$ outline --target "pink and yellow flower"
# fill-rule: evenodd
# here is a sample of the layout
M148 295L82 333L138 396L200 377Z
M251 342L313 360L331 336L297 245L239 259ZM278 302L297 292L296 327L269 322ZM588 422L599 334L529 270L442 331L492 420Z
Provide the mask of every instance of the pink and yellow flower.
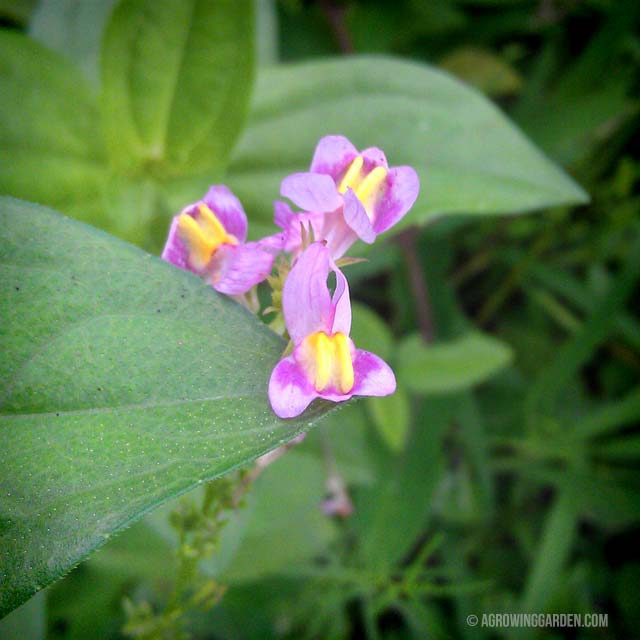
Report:
M378 235L388 230L402 218L415 202L419 191L419 179L414 169L408 166L389 167L383 150L372 147L359 152L348 139L342 136L328 136L320 140L316 148L309 172L292 174L284 179L281 185L281 195L292 201L304 213L296 214L284 203L276 203L276 222L284 229L286 245L290 251L295 251L301 224L311 228L316 239L325 241L334 259L341 257L358 238L372 244Z
M330 251L322 242L315 242L304 250L293 267L284 284L282 301L285 323L294 346L293 352L278 363L272 373L269 385L269 398L274 411L280 418L289 418L299 415L316 397L336 402L345 401L355 395L384 396L394 392L396 385L395 377L390 367L376 355L356 348L349 335L351 326L351 308L347 280L331 259ZM336 287L332 296L326 283L330 269L336 273Z
M219 292L230 295L243 294L267 277L271 272L275 253L280 250L281 242L274 242L275 236L262 242L245 242L247 233L247 217L239 200L225 185L218 185L210 188L202 200L187 206L179 215L174 217L162 255L163 259L181 268L189 270L203 277Z

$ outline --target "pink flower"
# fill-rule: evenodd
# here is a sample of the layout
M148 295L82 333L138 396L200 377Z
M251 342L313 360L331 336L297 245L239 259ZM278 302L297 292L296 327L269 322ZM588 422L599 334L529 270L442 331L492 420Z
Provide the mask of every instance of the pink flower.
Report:
M373 147L359 152L348 139L342 136L327 136L320 140L316 148L309 172L292 174L284 179L281 185L281 195L289 199L305 213L295 214L283 203L276 203L276 221L285 231L287 245L292 251L301 223L311 227L317 240L324 240L330 248L332 257L336 259L343 255L358 237L368 243L373 243L376 237L396 224L408 211L416 200L419 190L419 179L414 169L408 166L389 167L383 150Z
M294 346L292 354L282 359L273 370L270 380L268 393L273 410L281 419L299 416L316 397L336 402L344 401L356 395L384 396L395 392L396 382L391 368L375 354L356 349L349 336L351 324L351 309L348 286L345 276L332 262L329 249L322 243L317 242L310 245L300 256L287 277L283 290L283 309L286 326ZM336 287L332 297L326 283L331 268L336 274Z
M274 236L259 242L245 242L247 233L247 218L241 204L234 194L224 185L210 187L203 199L186 207L179 215L174 217L162 255L163 259L181 268L189 270L203 277L219 292L230 295L243 294L267 277L271 271L275 254L281 248L282 236Z

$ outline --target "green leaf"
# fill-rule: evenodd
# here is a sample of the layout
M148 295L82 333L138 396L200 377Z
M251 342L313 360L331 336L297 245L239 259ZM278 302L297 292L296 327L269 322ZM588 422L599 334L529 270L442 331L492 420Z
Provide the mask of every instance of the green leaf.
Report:
M260 72L248 127L233 156L229 180L249 210L264 220L272 218L271 202L278 194L280 181L287 173L303 170L308 166L319 138L328 134L346 134L359 149L374 145L384 149L392 166L407 164L414 166L420 175L421 192L413 211L402 224L423 223L443 214L467 213L476 214L514 213L556 205L586 202L586 194L556 166L544 157L485 97L446 74L429 66L382 57L354 57L346 59L278 67Z
M463 439L468 458L473 466L476 476L474 485L482 502L480 510L484 518L490 519L495 509L495 499L493 489L493 479L491 473L487 431L485 427L481 410L476 401L472 392L461 394L458 403L458 412L457 417L460 433Z
M521 608L524 613L543 613L558 584L558 578L569 556L574 539L578 513L576 506L576 490L568 484L560 489L548 514L537 550L524 589Z
M154 181L142 179L131 180L114 175L105 185L96 204L101 209L94 215L99 215L100 228L150 251L156 255L160 253L166 239L171 214ZM68 204L66 213L78 219L83 219L82 213L85 203L81 201ZM102 218L101 213L106 214L106 218Z
M4 640L43 640L46 636L46 596L45 592L41 592L33 598L15 610L9 615L0 621L0 637Z
M407 446L400 456L390 456L385 448L380 463L376 484L370 487L362 487L353 494L355 509L352 518L354 529L360 541L357 551L364 566L376 570L390 567L402 560L415 544L433 511L434 499L445 468L443 438L450 424L455 407L449 398L435 398L424 405L415 422L416 428L411 430Z
M409 398L404 388L400 387L390 396L382 397L366 398L367 407L380 436L391 450L399 452L404 449L408 437L411 417L411 408Z
M635 389L622 399L605 404L601 404L597 409L584 416L573 425L571 435L578 439L587 439L607 435L618 430L627 425L637 423L640 419L640 389Z
M623 437L603 444L596 445L595 450L595 454L600 458L607 458L613 460L618 460L622 461L636 459L640 458L640 435L632 435L627 437Z
M118 0L40 0L29 24L29 33L32 38L78 64L87 77L96 84L99 80L99 59L101 36L110 14Z
M262 66L270 65L276 63L278 59L278 32L276 2L275 0L260 0L256 5L256 51L257 63Z
M453 341L431 345L426 345L418 335L409 336L400 345L397 358L398 379L410 389L419 393L448 393L469 388L486 380L508 365L512 358L512 352L508 346L495 338L476 332L471 332Z
M63 207L70 201L88 199L101 189L107 178L99 121L95 99L85 79L74 65L21 34L0 31L0 166L0 192Z
M156 581L166 581L175 565L171 547L143 519L104 546L88 560L46 591L47 597L48 618L53 621L56 628L64 629L63 633L51 633L48 640L80 640L109 638L115 629L120 628L124 624L123 599L142 583L148 585Z
M322 512L321 503L325 495L326 471L323 461L312 455L294 449L274 463L256 483L255 491L248 499L250 512L239 547L227 566L222 567L222 582L243 582L260 579L267 575L280 572L288 574L294 564L322 553L335 533L335 524ZM235 543L233 529L227 528L222 532L221 549ZM210 561L209 566L215 566L218 553Z
M351 336L358 348L373 352L387 361L393 357L394 339L389 327L385 321L375 312L369 306L356 302L352 302L352 319Z
M89 84L74 64L20 34L0 33L0 90L4 98L0 103L0 188L2 192L53 206L76 218L93 224L134 242L147 246L153 245L150 232L166 233L170 212L160 205L160 197L151 181L143 179L130 179L113 175L107 165L96 99Z
M115 9L105 31L102 50L103 106L108 148L117 166L124 168L143 168L171 174L200 169L224 167L231 148L242 126L252 84L254 60L254 17L252 0L124 0Z
M324 462L310 451L306 443L297 446L265 469L257 479L239 509L227 512L215 553L200 564L202 571L226 584L259 580L270 574L283 572L288 574L292 564L318 555L324 550L336 532L334 522L323 513L321 504L326 492L326 470ZM121 538L128 538L134 530L153 529L153 533L160 534L167 544L174 545L178 542L175 529L169 524L169 516L179 502L175 500L162 506L124 534ZM189 499L195 496L197 502L201 501L205 488L201 487L189 494ZM88 565L92 566L112 545L110 544L89 560ZM287 545L281 544L286 537Z
M374 465L369 444L368 428L370 421L364 409L364 403L352 402L345 406L339 411L330 413L323 422L322 430L314 431L308 434L304 444L304 451L312 451L328 465L335 463L338 473L348 485L371 484L374 480Z
M66 572L120 529L165 500L251 460L310 427L329 405L317 402L302 418L288 421L279 420L270 409L266 392L269 376L284 347L283 341L234 301L219 295L197 278L110 236L35 205L3 197L0 201L0 361L0 495L0 615L6 613Z

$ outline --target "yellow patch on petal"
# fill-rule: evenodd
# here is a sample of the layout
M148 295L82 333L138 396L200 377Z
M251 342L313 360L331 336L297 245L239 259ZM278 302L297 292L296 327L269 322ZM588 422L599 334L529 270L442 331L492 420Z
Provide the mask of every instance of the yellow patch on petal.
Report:
M177 231L180 238L187 247L189 264L196 270L200 271L205 269L217 248L223 244L238 245L238 240L231 234L227 233L219 219L207 205L200 204L194 217L183 213L178 219Z
M329 336L324 332L316 332L306 337L301 346L300 357L303 368L309 379L319 393L331 388L342 394L349 393L354 386L354 374L349 337L342 333L337 333Z
M339 193L345 193L349 187L352 189L364 207L370 219L373 217L373 207L374 201L381 191L384 185L388 173L384 166L378 166L365 175L363 171L364 161L362 156L357 156L350 164L338 186Z
M345 193L349 187L355 190L355 184L361 180L361 170L363 166L363 159L361 156L357 156L352 162L348 168L338 187L338 191L341 193Z
M381 166L377 166L369 173L359 185L355 191L356 195L363 204L367 202L369 198L376 194L379 190L387 175L387 172L385 168Z

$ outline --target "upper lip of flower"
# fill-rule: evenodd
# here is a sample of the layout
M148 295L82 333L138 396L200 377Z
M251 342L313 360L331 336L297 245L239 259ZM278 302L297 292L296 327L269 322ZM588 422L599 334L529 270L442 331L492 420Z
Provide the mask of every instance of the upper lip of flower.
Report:
M415 202L419 191L419 179L414 169L407 166L389 167L384 153L380 149L372 147L359 152L344 136L327 136L318 143L309 172L291 174L281 182L281 195L289 199L303 211L318 214L327 214L341 209L347 229L340 235L352 234L351 244L358 236L367 243L373 242L376 236L392 227L403 217ZM337 243L343 253L349 245L347 239L340 237ZM339 257L335 251L334 257Z

